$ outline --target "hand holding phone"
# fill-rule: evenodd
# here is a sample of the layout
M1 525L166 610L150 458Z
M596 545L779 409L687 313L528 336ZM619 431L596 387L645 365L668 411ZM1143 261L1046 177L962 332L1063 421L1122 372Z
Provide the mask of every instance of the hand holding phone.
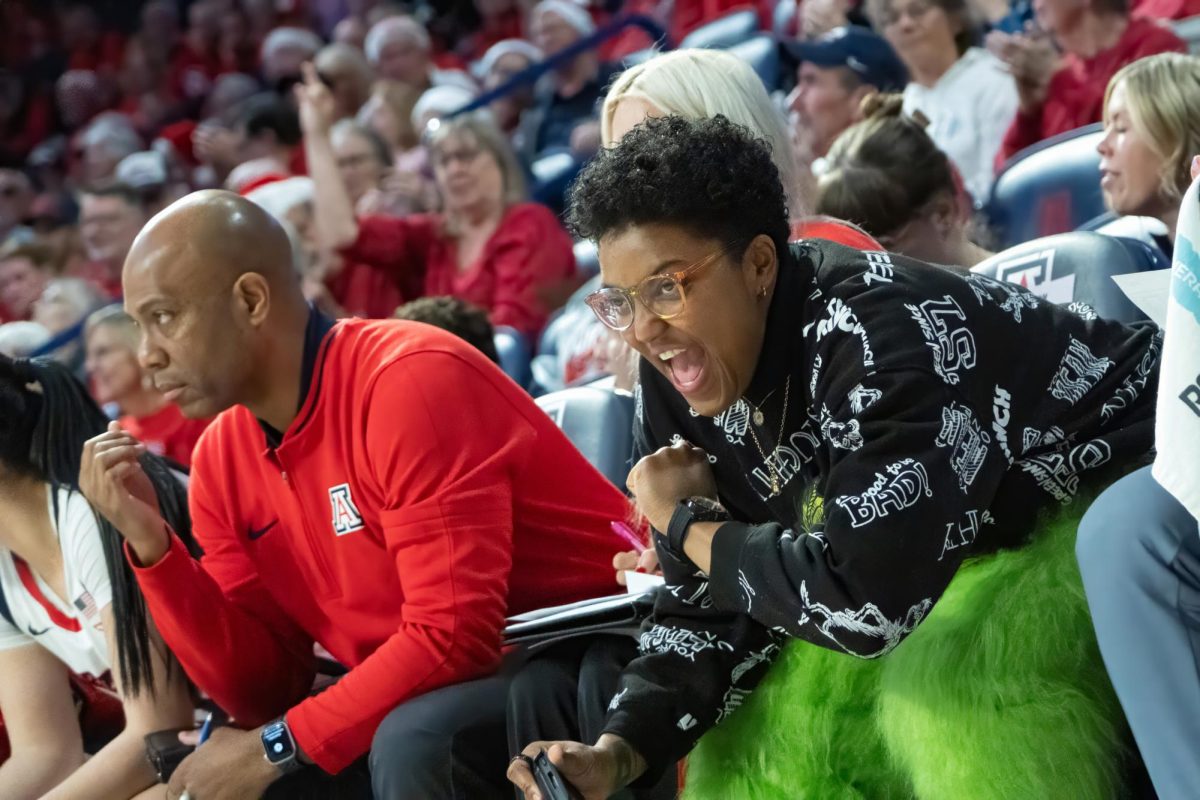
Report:
M582 795L564 779L543 750L533 760L533 773L539 790L544 800L582 800Z

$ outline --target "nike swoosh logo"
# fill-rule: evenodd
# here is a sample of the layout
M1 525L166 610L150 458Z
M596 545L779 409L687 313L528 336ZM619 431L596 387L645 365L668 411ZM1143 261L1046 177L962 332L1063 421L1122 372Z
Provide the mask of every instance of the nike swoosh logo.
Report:
M277 518L276 520L261 528L257 529L251 528L248 533L248 539L252 541L256 540L264 535L279 523Z
M40 630L35 630L32 626L28 628L28 632L33 636L36 637L46 633L49 629L48 627Z

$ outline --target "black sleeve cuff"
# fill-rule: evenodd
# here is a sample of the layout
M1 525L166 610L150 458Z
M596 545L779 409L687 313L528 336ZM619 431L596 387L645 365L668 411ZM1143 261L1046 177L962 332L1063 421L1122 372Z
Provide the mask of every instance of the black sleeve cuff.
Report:
M665 746L668 742L678 744L678 731L661 731L652 723L660 716L653 714L638 714L619 710L611 714L601 735L606 733L621 736L645 761L648 767L639 777L629 784L629 788L636 789L650 788L656 785L667 769L673 767L677 760L669 753L672 748Z
M747 604L745 594L740 580L742 552L756 527L733 521L724 524L717 530L712 540L709 579L709 590L715 606L721 611L747 613Z

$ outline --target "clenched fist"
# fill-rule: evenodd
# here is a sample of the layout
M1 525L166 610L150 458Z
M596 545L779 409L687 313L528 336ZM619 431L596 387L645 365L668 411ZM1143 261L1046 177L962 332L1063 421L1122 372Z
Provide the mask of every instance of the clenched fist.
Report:
M139 460L146 451L145 446L113 422L107 432L86 441L83 452L79 480L81 490L93 508L111 522L126 540L143 566L154 564L165 554L169 546L169 533L158 507L157 495Z
M717 489L711 467L705 451L681 440L673 446L661 448L638 462L627 477L627 486L634 498L639 509L655 530L664 533L679 502L690 497L717 498Z

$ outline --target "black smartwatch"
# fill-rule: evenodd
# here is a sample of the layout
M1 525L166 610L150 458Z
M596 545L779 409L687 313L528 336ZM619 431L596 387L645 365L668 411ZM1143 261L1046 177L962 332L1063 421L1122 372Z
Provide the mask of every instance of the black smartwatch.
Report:
M703 497L690 497L679 502L670 520L666 534L668 547L675 556L683 560L688 560L684 552L684 543L691 525L695 522L716 522L727 521L730 517L725 508L718 502L712 499Z
M261 738L265 753L264 758L285 774L295 772L304 766L298 757L298 748L285 720L281 718L268 724L262 729Z

